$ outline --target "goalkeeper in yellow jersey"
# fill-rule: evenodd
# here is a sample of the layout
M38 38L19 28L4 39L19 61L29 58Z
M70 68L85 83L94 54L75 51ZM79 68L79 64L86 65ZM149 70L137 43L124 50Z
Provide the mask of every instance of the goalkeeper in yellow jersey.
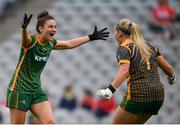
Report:
M117 111L114 116L113 120L113 124L142 124L146 122L152 115L157 115L159 110L163 104L164 98L164 87L160 80L158 69L159 66L167 76L169 84L173 84L175 81L175 74L172 67L163 57L160 53L157 48L155 48L149 43L145 41L143 37L137 24L129 19L123 19L118 22L115 28L115 37L119 45L117 52L117 60L119 64L120 68L112 83L108 87L107 89L98 90L97 95L105 99L110 99L116 90L122 83L128 77L127 92Z

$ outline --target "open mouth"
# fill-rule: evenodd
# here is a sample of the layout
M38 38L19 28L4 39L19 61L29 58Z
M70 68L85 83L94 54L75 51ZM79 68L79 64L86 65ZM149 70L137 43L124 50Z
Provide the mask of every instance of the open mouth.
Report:
M49 35L53 37L54 35L54 33L50 33Z

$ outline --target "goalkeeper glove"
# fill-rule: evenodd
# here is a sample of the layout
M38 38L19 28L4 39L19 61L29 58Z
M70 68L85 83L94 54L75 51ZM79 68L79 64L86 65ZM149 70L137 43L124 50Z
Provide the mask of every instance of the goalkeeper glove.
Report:
M116 90L111 84L110 84L107 89L104 89L97 91L96 95L103 99L109 100L109 98L110 100Z
M97 26L95 26L94 31L92 34L88 35L90 40L90 41L95 40L100 40L98 39L105 40L107 40L105 39L109 36L109 32L105 31L108 29L106 28L105 28L99 31L97 31Z
M32 14L28 17L26 13L25 12L23 19L23 21L21 23L21 27L24 29L27 27L32 17Z

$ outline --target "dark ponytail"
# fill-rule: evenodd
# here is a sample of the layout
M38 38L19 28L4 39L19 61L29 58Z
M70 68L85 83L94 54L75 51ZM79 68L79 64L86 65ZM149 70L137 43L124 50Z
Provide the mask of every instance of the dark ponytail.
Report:
M43 27L46 22L46 21L51 20L55 20L54 17L53 17L50 15L49 15L48 11L42 11L44 12L39 13L37 17L37 21L36 30L39 34L40 32L39 27L42 26Z

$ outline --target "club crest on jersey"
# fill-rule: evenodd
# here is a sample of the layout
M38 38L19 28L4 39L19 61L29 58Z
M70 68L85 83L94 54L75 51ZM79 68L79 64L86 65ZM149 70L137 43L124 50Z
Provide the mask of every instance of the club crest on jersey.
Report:
M42 57L35 55L35 60L38 61L47 61L48 58L46 57Z
M47 49L43 47L42 49L42 53L43 52L49 51Z

